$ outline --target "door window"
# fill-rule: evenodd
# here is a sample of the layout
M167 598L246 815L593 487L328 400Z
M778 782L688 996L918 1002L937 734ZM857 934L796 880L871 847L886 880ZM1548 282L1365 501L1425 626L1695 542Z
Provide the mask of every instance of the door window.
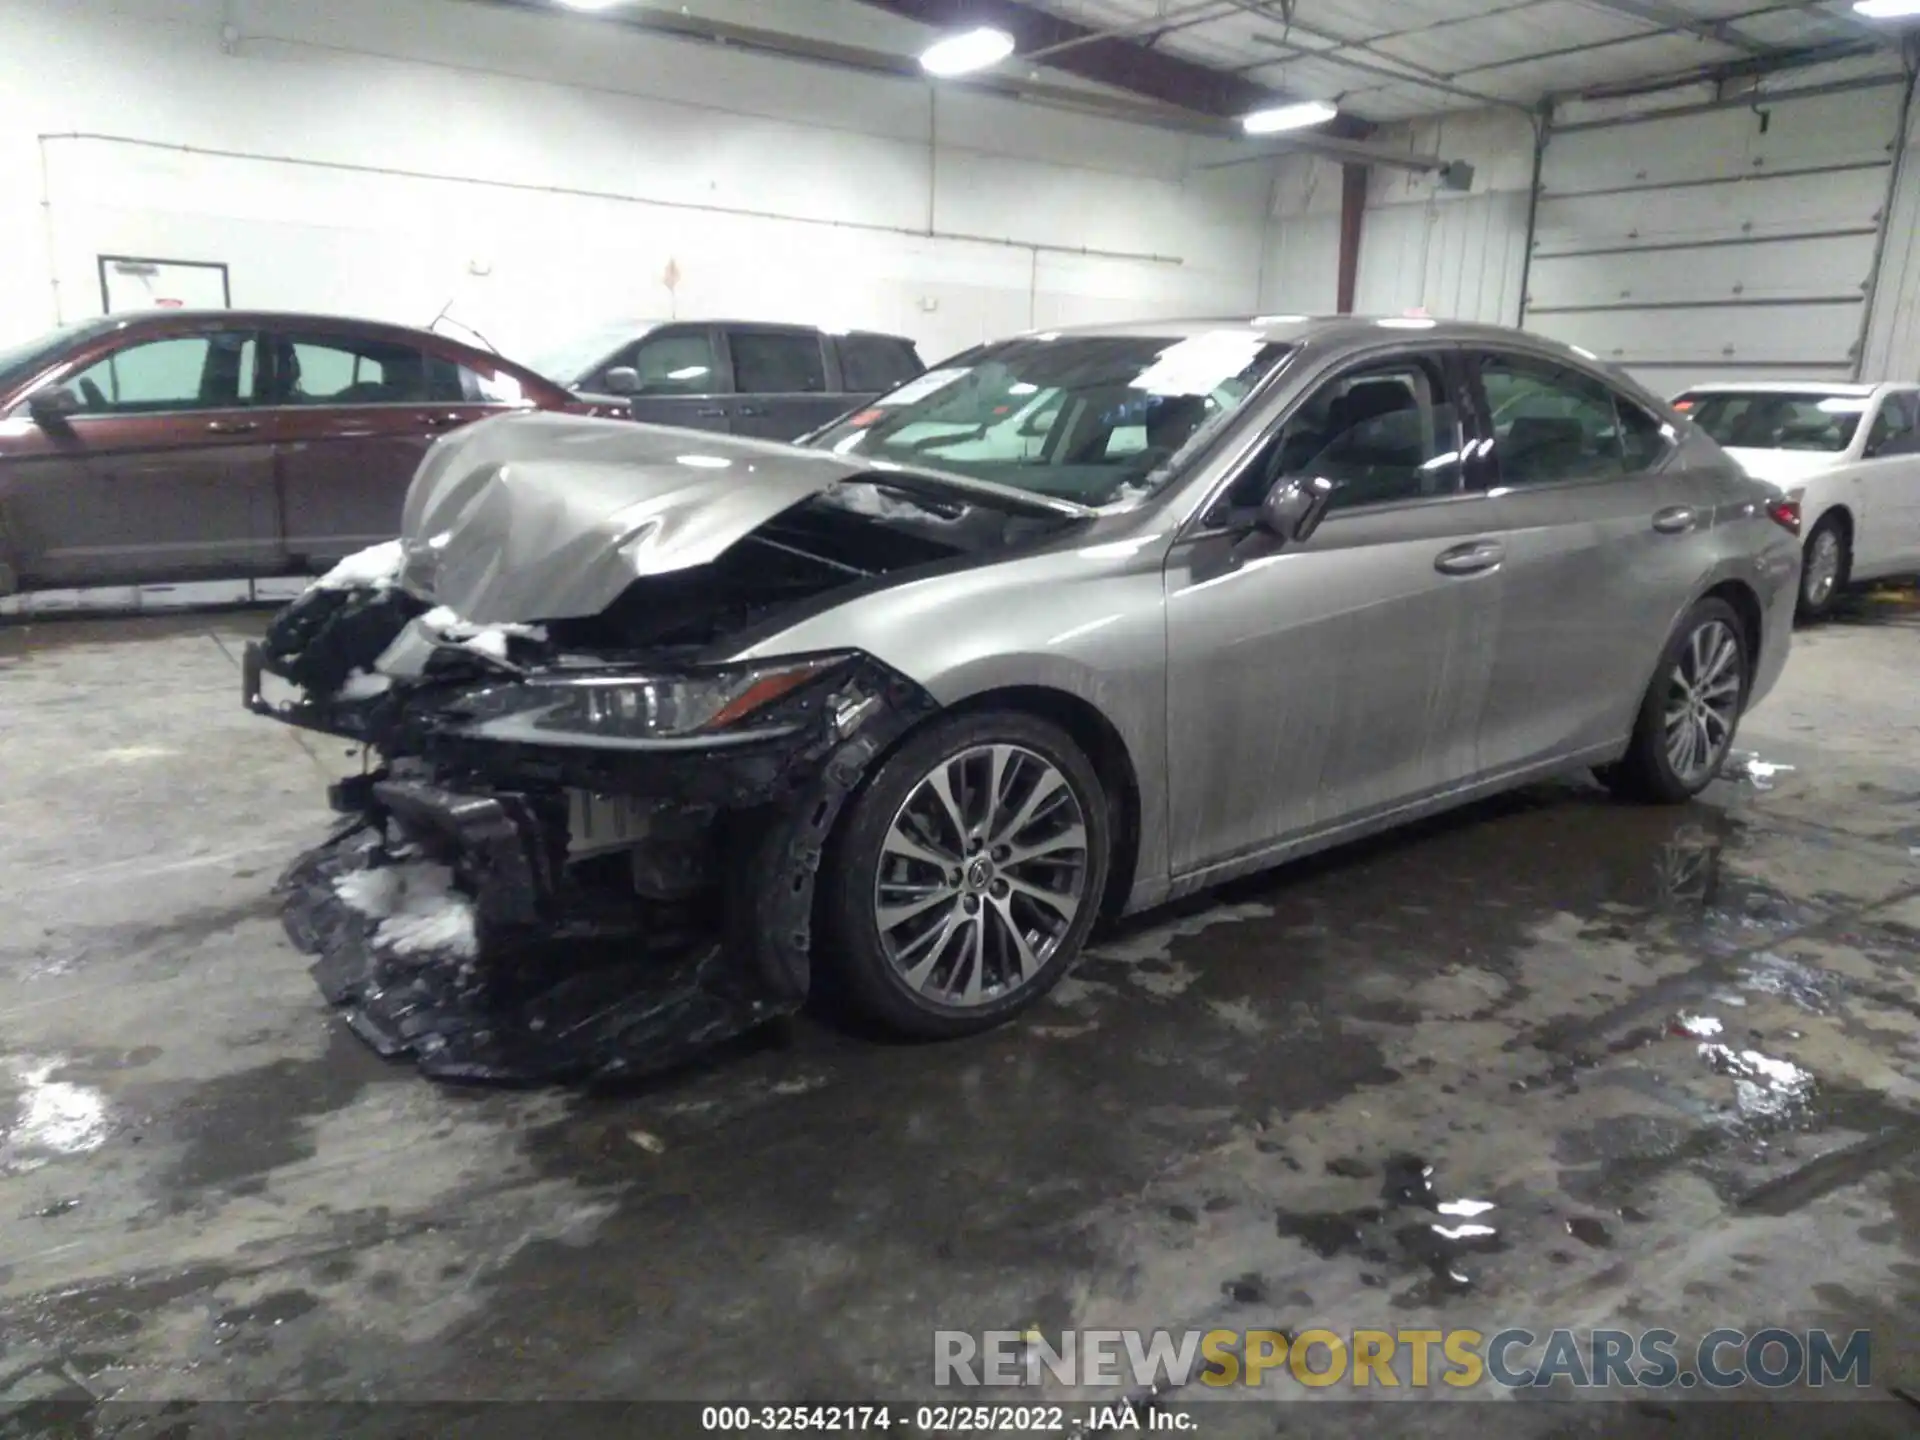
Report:
M729 332L736 390L743 394L792 394L825 392L826 380L821 341L815 333L735 330Z
M460 403L465 396L459 368L455 363L430 355L414 347L380 338L290 336L275 337L276 362L272 403L283 405L356 405Z
M1869 433L1864 453L1873 457L1911 454L1920 449L1920 433L1916 433L1916 426L1920 424L1920 407L1911 393L1893 391L1884 397Z
M845 391L856 394L880 394L895 388L922 372L917 355L907 342L884 336L853 335L839 339L838 346Z
M1273 484L1293 478L1324 478L1334 485L1330 508L1344 509L1454 494L1460 488L1462 442L1459 410L1439 359L1418 356L1353 370L1321 386L1293 413L1229 493L1233 508L1256 507Z
M702 329L657 335L628 348L608 368L630 367L637 372L642 390L649 395L709 395L719 390L718 363L710 333ZM604 370L593 385L604 389Z
M234 331L174 337L131 345L98 361L65 382L80 400L80 414L137 414L234 407L252 402L257 346L253 334Z
M1501 486L1513 487L1636 473L1652 468L1666 453L1669 442L1660 420L1597 380L1578 371L1527 358L1489 355L1480 361L1480 374L1492 423Z

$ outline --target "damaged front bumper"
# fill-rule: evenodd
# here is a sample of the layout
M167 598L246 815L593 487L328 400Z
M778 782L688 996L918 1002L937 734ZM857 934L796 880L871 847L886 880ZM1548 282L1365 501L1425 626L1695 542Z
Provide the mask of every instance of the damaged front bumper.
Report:
M426 1073L449 1079L525 1080L639 1074L671 1067L801 1005L810 990L813 887L832 825L873 761L935 704L919 687L864 654L841 656L758 714L751 734L584 744L476 736L476 722L502 690L581 660L528 645L511 664L473 664L471 655L382 686L350 683L374 670L378 626L326 665L335 693L315 693L302 656L327 640L327 626L309 627L304 650L289 654L284 623L247 650L242 695L248 709L286 723L361 742L381 763L332 787L329 800L344 819L329 840L298 859L279 883L288 935L310 955L317 984L359 1035L386 1056L411 1056ZM391 617L403 630L415 619L402 604Z

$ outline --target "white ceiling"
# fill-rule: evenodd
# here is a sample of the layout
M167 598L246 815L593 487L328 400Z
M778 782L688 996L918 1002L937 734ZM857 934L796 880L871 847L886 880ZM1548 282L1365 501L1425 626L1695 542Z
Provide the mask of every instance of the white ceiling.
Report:
M1890 43L1895 32L1854 16L1842 0L1318 0L1030 0L1062 16L1215 68L1238 73L1277 90L1337 101L1346 112L1379 122L1501 103L1536 104L1542 97L1667 77L1840 44Z

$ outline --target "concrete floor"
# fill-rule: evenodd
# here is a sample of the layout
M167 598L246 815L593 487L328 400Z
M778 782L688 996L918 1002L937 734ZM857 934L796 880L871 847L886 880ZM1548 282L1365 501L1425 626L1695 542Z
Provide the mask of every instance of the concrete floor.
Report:
M1871 1327L1876 1389L1920 1389L1920 605L1886 598L1799 639L1783 685L1745 724L1741 746L1796 768L1767 791L1727 781L1684 810L1623 808L1583 783L1548 787L1270 875L1108 936L1039 1012L993 1036L943 1046L880 1045L807 1019L686 1075L619 1095L449 1090L375 1059L332 1018L277 926L269 884L325 824L322 781L357 767L344 748L243 714L236 651L259 616L31 623L0 633L0 1399L926 1398L934 1328L1474 1326ZM1681 1434L1666 1395L1656 1405L1208 1406L1203 1434ZM1498 1250L1459 1258L1465 1287L1437 1286L1422 1256L1331 1219L1377 1203L1392 1160L1421 1157L1442 1194L1494 1200ZM1729 1434L1907 1434L1920 1408L1744 1407ZM1728 1045L1803 1067L1811 1082L1741 1083L1669 1026L1681 1014L1719 1019Z

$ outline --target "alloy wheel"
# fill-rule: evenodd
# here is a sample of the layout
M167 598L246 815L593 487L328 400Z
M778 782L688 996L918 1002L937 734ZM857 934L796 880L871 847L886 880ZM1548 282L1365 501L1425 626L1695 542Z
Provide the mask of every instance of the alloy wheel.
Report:
M1822 528L1812 539L1806 556L1803 595L1808 606L1816 608L1824 605L1832 595L1838 583L1842 558L1841 542L1838 535L1832 528Z
M946 1006L969 1008L1000 1000L1036 979L1068 933L1088 896L1088 837L1083 803L1060 766L1033 750L1015 743L976 746L944 759L911 790L894 817L881 848L873 900L875 925L888 961L911 990Z
M1705 783L1717 770L1727 752L1739 714L1744 688L1740 642L1724 620L1711 619L1698 626L1683 644L1671 672L1665 721L1666 755L1677 778L1689 787Z

